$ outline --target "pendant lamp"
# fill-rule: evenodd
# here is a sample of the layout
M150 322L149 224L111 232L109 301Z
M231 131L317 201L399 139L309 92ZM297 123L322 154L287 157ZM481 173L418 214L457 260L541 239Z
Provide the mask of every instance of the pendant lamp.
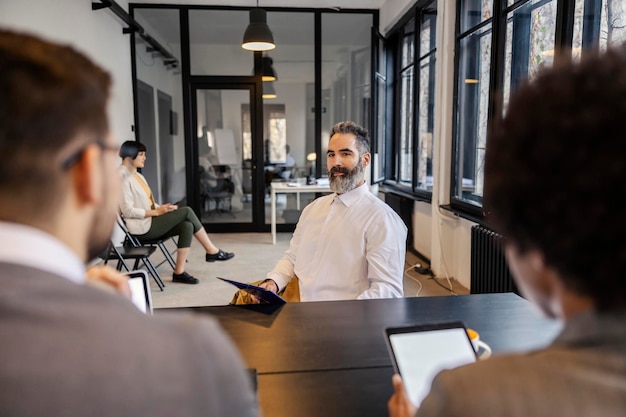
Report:
M251 51L262 51L271 50L276 47L274 43L273 35L266 22L266 11L263 9L258 7L258 0L257 1L257 7L250 10L250 22L244 34L242 48Z
M277 95L273 86L273 82L263 82L263 89L262 98L265 99L272 99L277 98Z
M262 81L277 81L277 75L275 70L273 66L273 59L266 56L262 58Z

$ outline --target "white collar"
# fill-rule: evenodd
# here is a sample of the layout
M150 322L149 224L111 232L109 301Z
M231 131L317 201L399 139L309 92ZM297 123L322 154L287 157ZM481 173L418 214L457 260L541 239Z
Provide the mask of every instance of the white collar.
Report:
M85 265L73 251L63 243L53 236L39 229L30 226L14 223L0 221L0 234L4 244L0 245L0 262L12 263L32 267L56 274L76 283L85 283Z

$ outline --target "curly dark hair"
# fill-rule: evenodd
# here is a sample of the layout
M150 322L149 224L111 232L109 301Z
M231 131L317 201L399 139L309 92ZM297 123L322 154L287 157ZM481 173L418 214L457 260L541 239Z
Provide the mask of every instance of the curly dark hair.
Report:
M351 133L356 136L357 147L359 151L360 155L370 152L370 140L368 131L366 129L352 121L343 121L335 124L332 128L330 133L330 137L337 133L343 133L341 134Z
M626 222L621 216L626 198L626 44L599 55L588 57L579 63L569 62L544 70L534 79L514 92L505 116L495 123L490 133L486 152L484 201L489 220L522 254L534 248L543 254L546 264L556 270L569 288L594 300L598 310L622 310L626 308Z

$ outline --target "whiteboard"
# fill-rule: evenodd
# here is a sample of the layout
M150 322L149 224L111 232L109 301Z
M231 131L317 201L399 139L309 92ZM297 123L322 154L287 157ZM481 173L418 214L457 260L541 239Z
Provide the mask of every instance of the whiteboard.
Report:
M238 160L234 135L232 129L215 129L215 141L216 155L219 162L218 163L222 165L237 165L240 161Z

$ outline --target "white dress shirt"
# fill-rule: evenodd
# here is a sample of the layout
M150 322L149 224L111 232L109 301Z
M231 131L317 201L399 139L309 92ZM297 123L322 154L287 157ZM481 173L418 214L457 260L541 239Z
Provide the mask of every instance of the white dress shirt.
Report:
M39 229L20 224L0 221L0 231L4 244L0 245L0 262L12 263L32 267L53 273L79 284L85 282L85 265L73 251L53 236Z
M275 281L281 290L295 274L299 279L301 301L312 301L403 297L403 277L406 246L407 229L400 217L385 203L370 192L368 186L364 184L342 195L332 194L316 199L304 209L290 243L290 247L267 276Z

